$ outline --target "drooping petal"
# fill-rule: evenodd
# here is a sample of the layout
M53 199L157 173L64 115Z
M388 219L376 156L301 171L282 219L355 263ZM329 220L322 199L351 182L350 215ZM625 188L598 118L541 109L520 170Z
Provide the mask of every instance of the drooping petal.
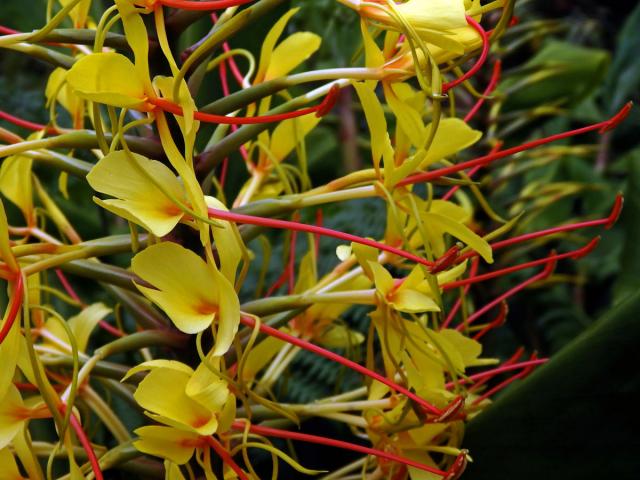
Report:
M297 32L284 39L273 51L269 63L265 73L264 81L284 76L288 74L317 51L321 43L321 37L311 32Z
M447 118L441 120L432 143L425 158L421 163L420 168L425 168L433 163L455 154L460 151L465 149L474 144L482 137L482 133L469 127L467 123L457 118Z
M187 383L185 393L192 399L213 412L218 412L222 410L229 396L229 390L226 381L217 376L203 361L197 368ZM216 368L219 368L219 359L209 356L208 361L212 363Z
M421 214L427 226L432 225L442 231L446 232L465 243L483 257L483 259L489 263L493 262L492 250L490 246L487 242L464 225L438 213L424 212Z
M31 158L24 156L11 156L4 160L0 169L0 192L19 208L22 212L28 225L32 223L34 214L31 171L33 162Z
M22 428L25 422L25 416L21 413L24 409L24 405L20 394L17 388L12 383L0 401L0 449L4 448L9 444Z
M188 462L191 458L198 443L200 436L195 433L184 431L169 427L159 426L144 426L135 430L135 433L139 438L133 442L134 447L144 453L170 460L173 464L182 465Z
M184 189L180 181L166 165L138 154L133 154L134 159L130 158L125 151L116 151L107 155L98 162L87 176L87 180L93 189L99 192L116 198L105 200L96 200L101 206L119 215L126 211L125 217L141 225L157 236L163 236L169 233L183 217L183 212L150 179L154 178L167 192L184 202Z
M264 81L264 77L271 62L271 58L277 42L291 17L300 9L298 8L293 8L287 12L276 22L267 35L262 44L258 70L256 74L255 81L257 83Z
M307 115L299 118L289 119L282 122L274 129L271 139L270 146L271 154L279 161L283 161L304 138L310 132L316 127L321 119L313 115Z
M216 414L189 397L184 391L191 376L181 371L160 367L150 371L140 383L133 396L141 407L155 415L153 418L173 426L180 426L184 429L191 430L203 435L211 435L216 431L217 423Z
M136 287L146 296L166 312L177 328L186 333L196 333L205 329L211 324L219 311L219 279L224 278L221 274L216 276L213 269L209 266L195 253L172 242L164 242L149 247L136 255L132 261L132 271L142 279L155 287L151 288L136 283Z
M99 103L118 107L143 109L146 101L145 85L133 63L123 55L111 52L105 53L94 53L81 58L72 66L67 75L67 80L70 86L79 97Z
M237 268L242 258L242 250L245 248L236 225L228 221L218 220L219 226L212 227L212 232L214 239L216 249L217 249L220 262L220 270L230 283L234 283L236 274ZM208 207L226 211L228 210L224 204L214 197L206 196L205 200Z

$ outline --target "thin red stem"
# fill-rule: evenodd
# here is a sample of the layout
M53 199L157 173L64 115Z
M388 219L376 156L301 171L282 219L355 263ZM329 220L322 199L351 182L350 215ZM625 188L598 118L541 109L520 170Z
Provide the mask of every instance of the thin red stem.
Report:
M446 201L450 199L460 187L460 185L454 185L441 199ZM466 174L471 179L479 170L483 168L483 165L477 165L469 170ZM490 151L489 154L493 154L499 151L503 144L503 141L498 141Z
M516 363L522 356L525 352L524 347L519 347L514 354L507 360L502 364L502 366L492 370L487 371L475 375L480 375L471 387L468 388L468 391L471 392L475 391L499 373L492 373L501 368L507 367L512 365Z
M169 7L183 10L204 11L208 11L225 9L230 7L239 6L255 1L253 0L225 0L203 1L175 0L155 0L156 3Z
M406 396L421 406L428 413L439 416L444 412L407 389L399 385L385 377L337 354L299 338L288 334L264 324L262 322L259 327L261 332L270 336L281 340L335 362L380 382L386 385L390 388ZM247 315L241 315L241 323L251 328L255 327L255 319Z
M442 87L443 94L444 93L472 77L483 67L488 55L490 46L489 35L479 23L470 16L466 16L467 23L476 30L481 37L482 41L482 48L480 56L472 68L460 77L450 82L444 83Z
M54 134L58 134L60 133L56 128L49 126L29 121L15 116L8 113L4 111L0 110L0 119L4 120L13 124L20 127L33 131L39 131L44 130L48 133Z
M529 360L522 362L508 365L504 365L495 369L470 376L469 379L459 379L457 383L463 384L478 380L482 380L493 377L499 374L531 366L537 366L542 365L548 362L549 358L540 358L542 359ZM445 388L449 389L453 388L455 382L448 382L445 386Z
M469 284L464 287L463 294L457 299L454 305L448 314L446 319L443 323L440 328L443 329L447 328L451 323L455 317L462 304L463 297L467 295L471 285ZM469 278L473 278L477 273L479 265L479 257L477 257L473 260L468 279Z
M249 224L280 229L295 230L357 243L373 247L402 257L417 263L430 267L435 263L400 249L365 238L324 227L289 221L242 214L211 208L208 208L209 217L244 224Z
M237 464L233 459L228 451L216 440L212 437L207 437L207 442L211 447L223 461L225 463L236 473L241 480L250 480L245 473Z
M19 271L15 280L15 287L11 299L11 303L7 317L0 331L0 344L2 344L9 333L17 317L23 302L24 292L24 281L21 273Z
M299 432L295 432L263 426L253 425L249 425L249 431L256 434L270 437L294 440L328 446L357 452L396 462L438 475L445 477L447 473L436 468L415 461L408 458L392 454L388 452L343 441L333 439ZM232 428L236 430L245 430L245 423L241 421L236 421L232 424Z
M85 305L79 296L75 291L66 277L63 272L59 269L55 269L55 272L61 284L65 290L68 295L75 301L79 304L84 307Z
M632 103L629 102L615 115L610 119L591 125L577 129L553 135L494 153L454 165L423 173L410 176L399 182L396 186L404 186L429 181L480 165L483 166L503 158L543 145L559 140L595 131L603 133L616 127L620 122L624 120L632 107Z
M80 423L73 412L70 416L70 422L72 427L75 432L77 437L86 453L94 474L96 480L103 480L103 475L97 458L89 440Z
M287 268L288 272L287 277L288 278L289 294L293 293L295 286L295 263L296 255L297 231L293 230L291 233L291 237L289 255L288 263ZM299 214L296 212L292 220L298 222L300 218Z
M494 64L491 77L489 82L482 95L465 116L463 121L467 122L471 121L480 109L486 100L489 95L494 91L496 87L499 82L501 74L501 60L497 60Z
M317 209L316 212L315 218L316 222L316 226L321 227L322 227L323 223L323 213L322 209ZM316 257L317 258L319 254L320 238L322 237L318 234L315 234L314 239L314 245Z
M482 282L483 281L540 265L545 265L552 261L557 261L567 258L578 259L590 253L598 244L600 237L595 237L586 245L579 249L561 254L557 254L541 259L497 270L470 278L454 281L441 285L442 290L447 290L469 284Z
M489 311L497 305L519 292L528 286L538 281L546 278L552 273L556 263L557 257L550 256L549 258L545 259L546 263L544 270L536 275L522 282L501 295L477 311L472 315L468 317L466 321L456 327L456 330L460 331L472 323L485 313Z
M249 117L236 117L223 115L211 114L196 111L194 114L195 119L203 122L221 124L238 125L259 124L277 122L314 113L320 117L325 115L332 109L336 102L339 89L335 84L330 90L320 105L280 114L268 115ZM149 98L147 101L153 105L165 111L176 115L183 116L183 111L182 107L164 98Z
M477 341L484 336L487 332L504 324L508 313L508 305L504 300L500 305L500 310L498 314L495 319L490 322L483 328L477 333L473 336L473 340Z
M472 405L476 405L486 399L503 389L510 384L516 380L523 378L530 374L535 368L536 364L531 364L527 365L523 371L505 380L489 390L479 397L473 401ZM531 358L532 361L536 359L536 354L534 353Z
M265 297L269 297L283 285L287 280L290 273L290 271L287 267L282 273L274 283L265 294Z

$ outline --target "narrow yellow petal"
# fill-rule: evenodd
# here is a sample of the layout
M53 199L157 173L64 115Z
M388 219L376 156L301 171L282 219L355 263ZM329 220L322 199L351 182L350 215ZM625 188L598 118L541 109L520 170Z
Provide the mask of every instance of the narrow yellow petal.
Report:
M271 154L279 161L284 160L305 137L310 132L315 128L321 119L313 115L307 115L299 118L289 119L282 122L274 129L271 139L270 146Z
M90 334L98 323L106 317L112 310L104 305L103 303L95 303L85 308L77 315L69 319L68 323L75 337L78 349L81 351L86 351L87 346Z
M24 156L12 156L4 160L0 169L0 192L19 208L22 212L28 225L32 224L33 218L33 198L31 173L32 165L32 159Z
M25 418L23 413L24 405L20 394L17 388L12 383L1 400L0 398L0 449L5 448L21 430L25 422Z
M269 63L265 73L265 81L287 75L317 51L321 43L321 37L311 32L297 32L284 39L273 51Z
M135 430L135 434L139 437L133 444L135 448L144 453L170 460L172 462L177 465L182 465L186 463L190 460L199 441L199 435L190 432L178 430L174 428L161 426L144 426Z
M424 212L421 214L429 229L429 225L433 225L437 228L451 235L465 243L483 257L483 259L489 263L493 263L492 251L491 247L486 241L462 224L440 214L428 212Z
M425 168L433 163L455 154L460 151L465 149L474 144L482 137L482 132L473 129L466 123L460 119L454 118L447 118L440 121L436 134L424 160L420 163L420 168ZM430 124L427 128L431 128Z

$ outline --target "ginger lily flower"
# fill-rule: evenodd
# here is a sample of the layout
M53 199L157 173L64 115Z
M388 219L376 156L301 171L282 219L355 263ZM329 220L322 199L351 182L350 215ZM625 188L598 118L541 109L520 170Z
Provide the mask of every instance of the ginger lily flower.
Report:
M148 298L164 310L179 330L191 334L197 333L207 328L215 321L217 325L216 338L213 355L217 356L225 353L230 346L237 331L240 318L240 307L237 295L232 284L214 265L208 264L192 251L171 242L164 242L149 247L136 255L132 261L132 271L142 279L148 286L135 282L136 287Z

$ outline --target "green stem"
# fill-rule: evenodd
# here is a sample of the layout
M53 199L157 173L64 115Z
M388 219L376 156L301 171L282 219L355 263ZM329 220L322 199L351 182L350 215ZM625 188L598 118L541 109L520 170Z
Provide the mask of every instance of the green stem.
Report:
M125 443L131 439L128 430L105 401L88 385L83 388L81 396L83 400L107 427L117 441L121 444Z
M259 316L263 316L297 308L305 307L313 304L320 303L354 304L371 305L375 305L375 290L369 289L367 290L359 290L332 292L317 294L317 293L270 297L244 303L241 307L243 312Z

